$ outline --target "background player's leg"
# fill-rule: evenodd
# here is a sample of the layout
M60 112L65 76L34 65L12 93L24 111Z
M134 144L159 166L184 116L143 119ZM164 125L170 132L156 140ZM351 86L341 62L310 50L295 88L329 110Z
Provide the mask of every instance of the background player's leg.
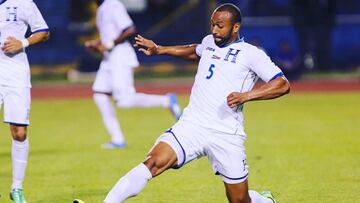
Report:
M226 193L229 202L234 203L274 203L271 199L264 197L255 191L251 190L249 192L248 187L248 182L246 179L245 181L237 184L229 184L225 183Z
M137 93L134 86L134 77L133 68L127 67L121 67L114 70L114 74L111 75L112 79L113 95L114 98L117 102L117 106L121 108L127 108L138 107L145 108L158 107L169 108L177 121L181 114L181 108L177 101L176 94L159 95L151 94Z
M114 74L112 76L113 97L117 100L117 105L122 108L141 107L147 108L150 107L169 107L170 103L169 97L164 95L155 95L139 93L136 93L134 85L134 77L133 68L129 67L120 67L113 70Z
M119 180L109 193L103 203L115 203L122 202L127 199L138 194L145 186L150 179L160 174L171 167L177 164L177 156L174 150L167 144L163 142L161 142L152 149L147 158L144 162L135 167Z
M106 129L110 135L111 137L111 142L115 144L120 146L123 145L125 146L125 139L121 130L120 125L117 118L116 111L111 100L110 96L105 94L99 93L94 93L93 98L100 112Z
M29 149L29 143L27 137L27 128L26 126L22 126L10 125L10 129L12 134L13 141L12 142L12 164L13 166L12 170L13 176L13 182L11 188L12 189L22 189L22 185L25 174L27 164Z
M168 108L170 105L170 101L169 96L161 95L156 95L140 93L136 93L125 96L125 95L120 97L117 103L118 106L122 108L143 107L141 108L161 107Z

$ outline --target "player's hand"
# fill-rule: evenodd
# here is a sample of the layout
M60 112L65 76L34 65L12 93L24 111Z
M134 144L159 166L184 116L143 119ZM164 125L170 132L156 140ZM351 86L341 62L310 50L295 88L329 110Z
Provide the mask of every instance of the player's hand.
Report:
M233 108L243 104L247 101L248 95L248 93L233 92L231 93L227 96L227 103L230 108Z
M23 46L21 42L21 41L13 37L8 37L4 43L3 47L1 47L2 51L6 54L15 54L23 50Z
M135 38L135 42L134 47L141 47L138 50L145 54L145 55L150 56L157 54L157 51L158 45L157 45L151 40L145 38L140 35L137 35Z
M98 39L94 40L89 40L84 43L84 46L89 50L98 54L99 54L103 55L107 50L102 44L100 40Z

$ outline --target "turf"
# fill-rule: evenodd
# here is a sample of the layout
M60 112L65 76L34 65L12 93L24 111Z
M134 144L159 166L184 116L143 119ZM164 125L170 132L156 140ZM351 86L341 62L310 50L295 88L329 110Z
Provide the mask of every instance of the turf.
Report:
M275 100L249 103L245 107L245 124L249 139L246 144L250 174L250 188L257 190L272 190L279 202L301 203L306 202L358 202L360 187L360 110L359 105L360 93L350 93L308 94L294 94ZM77 197L91 203L102 202L107 193L121 176L144 159L145 155L157 137L175 122L168 112L160 108L148 109L134 109L118 110L118 115L130 146L123 150L102 150L99 145L109 140L96 108L90 98L82 100L56 100L42 101L36 100L32 102L31 125L29 131L31 148L30 158L24 186L28 201L34 203L70 202ZM227 202L221 179L213 175L208 159L204 158L190 164L179 170L170 170L150 182L140 195L129 200L128 202L215 202ZM7 124L0 125L1 136L0 141L0 202L9 202L8 193L11 181L10 137ZM184 96L181 100L182 106L186 104L187 100Z

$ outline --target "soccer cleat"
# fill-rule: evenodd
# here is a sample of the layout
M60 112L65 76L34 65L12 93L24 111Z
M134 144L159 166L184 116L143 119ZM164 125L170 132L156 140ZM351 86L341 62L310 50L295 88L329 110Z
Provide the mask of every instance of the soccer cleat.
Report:
M15 203L26 203L26 202L23 191L22 189L12 189L10 193L10 199Z
M170 101L170 106L169 108L171 112L176 119L177 120L179 120L180 117L182 112L181 113L181 108L178 102L177 97L175 93L170 93L168 94Z
M86 203L84 201L79 199L75 199L74 201L73 199L73 203Z
M277 202L274 197L270 191L264 191L260 193L262 196L270 199L274 202L272 203L277 203Z
M105 143L100 146L104 149L119 149L126 148L127 146L127 144L125 142L120 144L115 143L111 142L107 142L109 143Z

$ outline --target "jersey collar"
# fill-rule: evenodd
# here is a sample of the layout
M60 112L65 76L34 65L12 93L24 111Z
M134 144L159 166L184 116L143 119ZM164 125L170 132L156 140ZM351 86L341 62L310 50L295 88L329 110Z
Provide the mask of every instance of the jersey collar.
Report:
M0 5L6 2L6 0L0 0Z
M241 38L229 44L226 44L218 47L223 48L229 46L232 44L237 43L244 42L244 37L241 37Z

